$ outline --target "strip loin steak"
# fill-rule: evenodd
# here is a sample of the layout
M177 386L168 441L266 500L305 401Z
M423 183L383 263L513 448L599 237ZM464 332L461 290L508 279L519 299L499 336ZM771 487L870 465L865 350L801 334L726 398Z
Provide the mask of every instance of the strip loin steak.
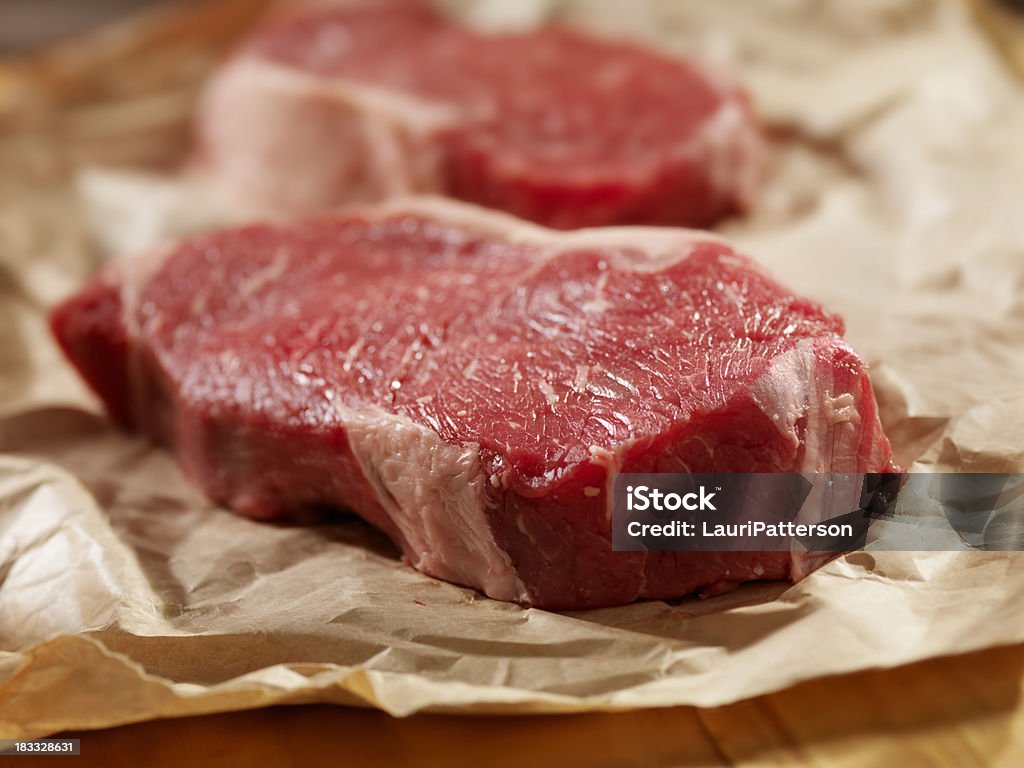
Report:
M324 505L350 509L391 536L409 563L427 574L480 589L491 596L558 610L626 604L639 598L672 598L751 579L784 579L798 574L789 553L678 553L612 552L610 520L611 480L615 472L879 472L891 469L891 450L880 426L866 367L842 338L842 320L787 290L712 234L679 229L615 228L559 232L464 204L430 198L396 201L287 225L255 225L198 236L141 257L117 262L53 313L52 326L64 350L118 422L172 447L187 474L214 499L252 518L279 518Z
M567 228L625 223L703 226L743 208L753 192L760 164L761 141L744 92L698 63L665 56L624 43L594 39L559 27L518 34L483 34L458 25L418 4L386 3L315 10L271 22L249 40L211 81L199 112L200 167L235 200L264 213L311 213L354 201L372 201L398 194L437 192L505 211L552 227Z

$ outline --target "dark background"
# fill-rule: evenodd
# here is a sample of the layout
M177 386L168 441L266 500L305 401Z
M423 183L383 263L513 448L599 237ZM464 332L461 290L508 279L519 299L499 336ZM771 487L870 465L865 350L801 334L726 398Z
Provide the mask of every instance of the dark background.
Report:
M172 0L0 0L0 55L22 52L99 27L116 17Z

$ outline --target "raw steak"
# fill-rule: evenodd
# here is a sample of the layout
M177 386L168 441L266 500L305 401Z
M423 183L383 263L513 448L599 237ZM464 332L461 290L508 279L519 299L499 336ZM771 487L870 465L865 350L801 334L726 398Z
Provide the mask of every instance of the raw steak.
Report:
M202 162L214 180L242 203L268 213L313 211L410 192L441 193L509 212L553 227L568 228L623 223L706 225L743 207L755 183L759 165L760 141L745 94L697 64L554 27L526 34L485 35L457 25L414 3L324 9L271 23L230 60L209 86L197 121Z
M431 575L478 588L497 598L562 610L619 604L642 598L670 598L749 579L782 579L793 575L789 553L613 553L610 538L610 482L616 471L812 471L867 472L889 470L891 457L864 364L841 338L842 320L783 288L725 242L706 233L674 229L615 228L559 233L476 207L437 199L411 199L284 226L257 225L199 236L146 256L117 263L54 312L52 326L65 351L117 421L172 447L186 471L212 498L254 518L276 518L327 505L352 510L391 536L410 564Z

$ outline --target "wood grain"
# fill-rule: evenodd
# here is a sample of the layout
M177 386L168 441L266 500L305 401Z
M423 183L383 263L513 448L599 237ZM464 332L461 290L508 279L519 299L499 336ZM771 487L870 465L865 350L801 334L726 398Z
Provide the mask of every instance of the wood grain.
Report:
M715 709L677 708L614 714L524 717L459 717L427 714L398 720L380 712L324 706L295 706L146 723L102 731L64 734L82 739L82 755L73 766L148 766L152 768L205 765L282 767L334 764L350 767L383 766L542 768L739 765L744 766L893 766L908 767L1024 766L1024 646L1014 646L902 667L812 681L782 692ZM35 766L65 758L33 758Z

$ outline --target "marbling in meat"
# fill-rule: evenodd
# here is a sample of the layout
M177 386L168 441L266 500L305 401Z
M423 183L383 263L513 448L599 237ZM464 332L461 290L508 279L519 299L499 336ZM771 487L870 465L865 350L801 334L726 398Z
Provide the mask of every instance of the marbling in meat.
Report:
M213 498L245 515L274 519L324 505L350 509L391 536L409 563L428 574L475 587L496 598L561 609L614 605L642 598L670 598L746 580L790 578L796 567L789 554L612 552L609 487L614 472L879 472L891 468L891 449L882 431L865 365L843 340L841 319L784 288L752 261L712 234L679 229L613 228L558 232L469 205L438 199L409 199L284 225L256 225L198 236L138 258L118 262L53 313L53 328L63 348L117 421L173 448L187 474Z

